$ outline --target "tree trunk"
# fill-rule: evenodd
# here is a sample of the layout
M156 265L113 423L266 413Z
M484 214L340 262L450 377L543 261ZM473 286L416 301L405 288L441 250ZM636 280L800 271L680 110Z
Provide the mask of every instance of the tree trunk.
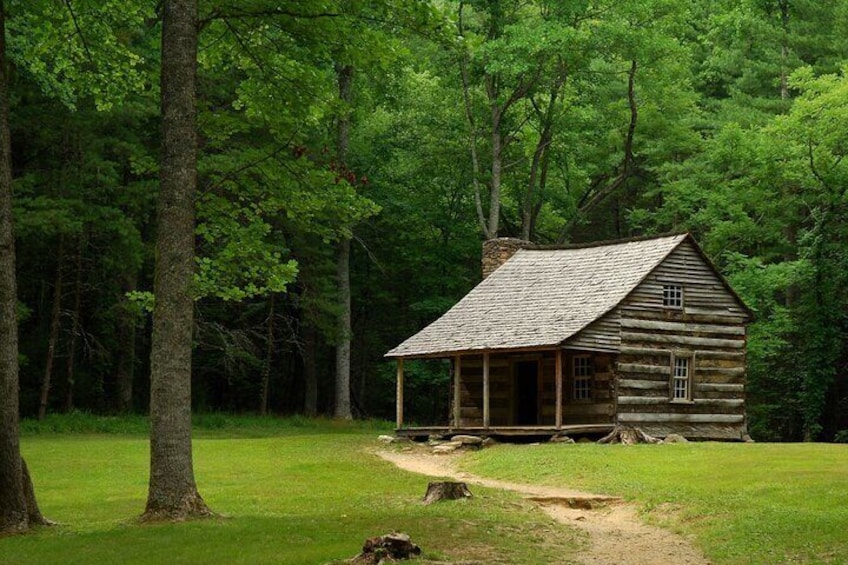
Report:
M559 93L565 81L565 76L561 75L554 83L550 89L548 103L544 112L538 110L535 102L536 113L542 127L542 131L536 146L531 163L529 178L523 204L522 225L522 240L529 241L535 240L535 225L537 216L541 208L547 173L547 160L553 135L553 125Z
M635 427L618 425L609 434L598 440L599 444L619 444L629 445L641 443L647 443L652 444L659 443L662 441L647 434L640 429Z
M502 168L503 138L501 130L502 126L502 109L496 102L496 93L492 99L491 115L492 113L492 131L491 135L492 151L489 209L488 227L487 231L492 238L497 238L499 230L500 200L500 192Z
M352 419L350 396L350 366L351 344L351 297L349 269L351 241L348 237L338 243L337 260L338 292L339 307L341 311L337 322L338 342L336 346L336 368L334 417L341 419Z
M612 194L622 187L633 173L635 168L634 161L633 145L638 118L638 108L635 93L635 78L637 70L637 61L632 59L628 77L628 87L627 94L630 111L630 120L624 142L623 150L624 156L618 167L615 176L604 174L597 178L583 194L577 204L577 209L561 230L557 240L558 244L566 243L570 239L572 232L579 222Z
M350 265L351 238L343 236L337 247L338 304L340 312L337 323L335 398L334 418L352 419L350 395L351 315ZM351 65L340 65L336 67L340 100L347 106L339 117L337 123L337 141L336 160L340 171L346 171L349 142L350 120L349 107L352 101L352 90L354 70Z
M266 360L263 368L259 407L259 415L266 415L268 412L270 380L274 347L274 326L275 304L275 295L271 293L269 301L269 311L266 336Z
M65 411L68 412L72 411L74 407L74 392L75 382L74 378L75 360L77 336L79 335L79 325L81 302L82 278L83 273L82 268L82 260L85 243L85 236L81 235L78 242L77 254L75 260L75 276L73 296L74 305L72 309L69 340L67 353Z
M45 522L38 511L30 478L20 454L19 435L19 392L18 337L15 245L12 209L12 170L10 133L8 121L9 109L7 86L5 36L5 3L0 0L0 533L24 532L33 524Z
M304 415L312 417L317 416L318 385L316 359L317 331L312 325L305 321L303 341L303 358L305 381L304 408Z
M37 503L34 487L28 467L24 459L21 457L22 479L23 493L27 511L28 520L30 525L51 525L52 523L43 516Z
M782 100L788 100L790 96L788 79L789 71L789 63L788 65L789 51L788 38L789 34L790 4L788 0L778 0L778 7L780 11L781 29L781 56L779 84L780 88L780 96Z
M148 497L143 519L182 519L193 516L207 516L212 514L197 491L193 470L191 431L191 362L194 301L191 286L194 269L194 236L197 159L195 123L197 44L197 0L165 0L162 37L161 88L162 142L154 282L155 303L151 347L151 388L150 393L151 453Z
M133 272L126 277L122 294L118 301L120 305L117 323L118 356L115 366L115 384L116 388L114 409L120 413L129 413L133 407L133 388L134 372L136 361L136 332L137 316L126 295L127 292L135 291L137 287L137 273Z
M62 266L64 251L64 236L60 234L57 252L57 263L51 317L48 340L48 345L41 388L38 415L38 420L45 419L48 404L55 353L60 328L61 314L62 287L63 285Z
M444 482L432 482L428 483L428 487L422 502L426 505L445 500L455 500L469 498L473 496L468 488L466 483L462 482L453 482L448 481Z

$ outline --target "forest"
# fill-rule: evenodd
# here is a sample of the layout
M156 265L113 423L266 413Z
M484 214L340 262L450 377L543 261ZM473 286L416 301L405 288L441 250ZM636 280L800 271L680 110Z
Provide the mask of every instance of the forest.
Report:
M762 441L848 441L848 144L848 0L347 0L202 0L197 11L196 112L197 152L194 241L192 391L193 410L390 418L394 410L394 367L382 355L444 312L480 280L480 246L485 239L509 236L541 243L589 242L669 232L690 232L756 315L748 330L747 412L751 436ZM15 237L21 416L36 419L55 412L146 413L149 407L161 135L162 3L151 0L5 0L5 26ZM408 364L407 397L422 419L447 411L448 374L440 365Z

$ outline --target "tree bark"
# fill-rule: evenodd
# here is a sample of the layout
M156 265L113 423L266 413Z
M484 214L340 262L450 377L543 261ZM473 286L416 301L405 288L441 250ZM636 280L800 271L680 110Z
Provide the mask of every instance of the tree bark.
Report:
M136 361L136 331L137 317L125 293L137 290L137 273L132 273L127 275L119 302L120 306L117 323L117 337L119 345L118 357L115 364L116 386L114 409L120 413L129 413L133 407L133 388L134 372Z
M303 358L305 382L304 401L304 415L312 417L317 416L318 384L316 358L317 332L313 325L304 320L305 326L303 332Z
M268 413L270 380L274 347L274 327L275 305L275 295L271 294L269 300L269 312L267 324L266 339L266 358L262 373L262 380L260 389L259 415L265 415Z
M12 172L6 51L5 34L5 2L0 0L0 533L14 533L26 531L32 525L46 522L38 511L34 492L28 471L20 455L19 432L19 384L16 268L14 226L12 212Z
M61 320L61 308L63 277L62 267L64 251L64 236L60 234L57 252L57 262L51 317L48 340L48 345L40 394L38 414L38 420L45 419L49 398L49 393L51 386L52 373Z
M345 238L338 243L337 256L338 297L340 312L337 324L338 342L336 346L336 365L334 417L341 419L352 419L350 395L351 317L351 298L349 266L351 242L349 238Z
M74 406L74 394L75 382L74 375L77 338L79 334L79 324L81 303L82 281L83 270L82 269L82 260L86 240L84 234L79 237L77 253L75 259L75 275L73 295L73 306L71 315L70 332L67 351L66 378L65 412L73 411Z
M542 130L533 155L528 182L523 205L522 224L522 240L531 241L535 238L535 226L536 218L541 208L541 200L537 195L536 187L538 182L538 192L540 196L543 191L546 183L548 151L553 138L553 123L560 89L565 81L565 76L561 74L552 86L549 95L549 100L544 112L540 111L534 101L534 105Z
M194 268L194 236L197 157L195 122L197 45L197 0L165 0L163 16L161 78L162 143L154 283L155 301L151 350L151 388L150 392L151 452L148 498L143 520L181 519L212 514L197 491L193 470L191 430L191 365L194 304L191 287Z
M630 119L623 149L624 155L618 167L616 176L610 180L610 175L603 175L597 178L584 193L578 203L576 212L563 227L556 242L560 244L568 241L573 230L581 219L582 219L613 193L617 191L630 177L633 173L635 168L634 162L633 145L638 118L638 108L635 95L635 77L637 70L637 60L632 60L628 75L628 87L627 94L630 113Z
M350 392L351 340L351 310L350 265L351 238L343 236L337 246L338 305L340 312L337 323L335 398L334 417L341 419L352 419ZM352 101L352 91L354 68L350 65L338 65L336 69L340 99L347 107L339 117L337 123L337 136L336 161L340 171L346 171L350 126L349 107Z
M458 500L473 497L465 482L456 482L446 481L444 482L432 482L428 483L427 490L423 499L423 504L426 505L445 500Z

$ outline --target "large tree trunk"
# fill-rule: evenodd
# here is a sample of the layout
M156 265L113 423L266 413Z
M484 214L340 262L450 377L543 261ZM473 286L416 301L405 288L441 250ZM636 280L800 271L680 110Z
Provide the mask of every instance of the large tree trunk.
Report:
M352 419L350 393L351 320L350 259L351 243L350 237L342 237L337 247L338 304L340 312L337 324L335 397L334 417L342 419ZM337 165L340 171L346 171L350 125L349 108L345 108L337 123ZM340 65L336 67L340 100L349 106L352 100L352 89L354 70L351 65Z
M336 368L334 417L342 419L352 419L350 394L351 318L351 295L349 269L351 241L348 237L338 243L337 256L338 296L340 312L337 324L338 340L336 347Z
M19 391L17 306L15 244L12 210L11 145L8 121L9 109L7 86L5 36L5 3L0 0L0 533L24 532L32 525L46 522L38 511L34 491L28 472L20 454L19 435Z
M197 0L166 0L164 4L161 75L162 142L154 288L155 301L151 351L151 387L150 408L151 430L151 459L148 497L143 519L179 519L212 514L197 491L193 470L191 430L191 363L194 302L191 289L194 267L194 236L197 151L195 125L197 38Z
M64 236L60 235L57 252L57 262L51 317L48 340L48 345L40 393L40 398L38 412L38 420L45 419L49 398L49 393L51 386L52 373L55 356L55 352L59 334L61 318L61 308L63 277L62 265L64 256Z

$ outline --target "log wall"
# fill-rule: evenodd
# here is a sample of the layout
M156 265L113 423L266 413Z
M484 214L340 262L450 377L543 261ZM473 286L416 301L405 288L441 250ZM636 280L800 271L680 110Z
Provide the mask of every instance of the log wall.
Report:
M505 354L491 354L489 360L489 396L490 426L512 425L515 410L514 401L514 391L511 367L509 359ZM482 355L475 356L463 356L461 364L460 403L460 427L483 426L483 362Z
M621 347L618 359L617 423L638 426L649 434L662 436L678 432L690 438L739 439L745 431L745 379L746 313L690 243L686 242L679 247L620 304ZM671 401L671 366L673 356L690 357L691 401ZM665 308L662 301L664 284L683 285L683 308Z
M489 362L490 414L490 426L516 426L517 406L516 375L514 365L520 361L538 361L537 389L538 393L538 420L536 425L553 427L556 423L556 397L555 352L490 354ZM563 355L563 425L613 423L615 410L614 382L615 356L607 353L583 352L591 354L594 371L590 400L573 400L573 357L581 353L567 350ZM482 355L462 357L461 365L460 402L460 427L483 426L483 366Z

